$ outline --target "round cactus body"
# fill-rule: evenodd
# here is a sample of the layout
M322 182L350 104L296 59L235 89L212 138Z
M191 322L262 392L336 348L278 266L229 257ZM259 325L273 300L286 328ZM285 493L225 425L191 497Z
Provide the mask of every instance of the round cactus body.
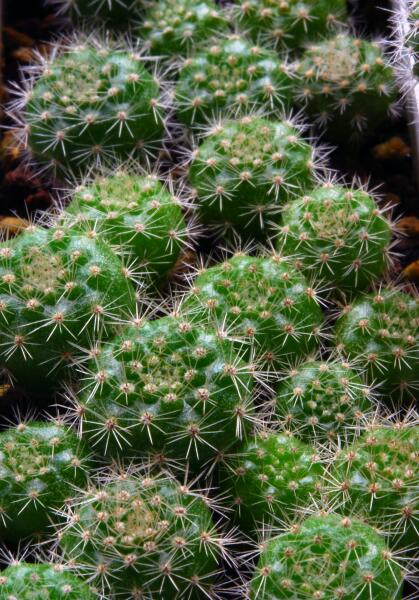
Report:
M64 569L61 565L41 564L34 564L19 562L8 567L0 573L0 598L7 600L94 600L98 597L85 582Z
M152 54L164 56L182 56L189 55L204 43L208 44L208 39L221 33L228 31L228 24L225 16L212 0L160 0L150 6L138 31L139 35L146 41Z
M76 352L76 345L81 346L88 343L94 335L109 335L117 323L127 319L135 312L135 291L118 257L102 243L68 229L31 227L16 238L0 245L0 322L1 358L2 366L7 369L19 384L32 392L43 392L57 384L70 369L65 369Z
M330 514L309 517L299 525L293 526L290 531L274 537L264 544L255 573L250 586L250 596L252 600L308 599L335 600L339 599L350 600L396 600L401 598L402 578L401 571L382 537L371 527L357 520Z
M268 235L272 229L272 224L279 221L280 217L279 211L282 204L291 197L303 193L314 184L314 150L302 137L292 123L285 121L269 121L259 117L246 116L241 119L228 121L214 127L193 154L193 160L190 167L189 178L197 194L202 220L210 226L218 228L224 233L231 228L241 235L260 237Z
M142 57L126 48L115 48L103 43L77 41L53 54L40 65L39 76L34 80L31 91L24 96L25 104L20 119L25 121L29 147L36 160L53 166L60 172L70 169L77 171L88 171L94 164L110 161L115 157L126 158L134 153L151 153L160 142L163 131L164 119L160 86L158 79L146 70Z
M283 225L279 228L278 247L283 254L296 256L298 265L308 274L312 274L330 284L334 290L351 292L367 287L381 276L388 264L388 250L391 238L391 225L380 211L372 197L361 189L349 189L339 185L326 184L316 188L307 195L290 203L282 214Z
M419 379L418 340L419 336L419 299L392 288L381 288L375 293L365 294L344 308L336 326L336 341L340 349L349 359L362 368L369 382L377 384L382 392L400 395L409 391L409 386L414 386Z
M242 114L252 109L261 109L270 110L287 108L291 100L290 78L287 65L280 62L274 52L251 44L246 38L236 35L221 38L218 43L200 51L185 61L180 71L174 100L178 118L187 126L198 126L216 117Z
M140 18L147 0L46 0L51 4L55 5L59 14L68 15L78 24L83 23L102 25L106 22L106 25L115 28L127 27L134 18Z
M276 415L296 436L309 441L318 441L333 440L341 435L345 438L359 427L361 421L373 407L369 398L370 389L364 385L358 373L347 363L338 359L326 360L308 360L291 369L287 377L282 380L276 396Z
M230 459L226 458L221 478L222 489L230 501L234 512L234 518L242 531L248 534L254 534L260 529L294 516L302 510L311 499L320 498L324 468L320 457L313 448L305 444L289 434L270 432L262 432L247 442Z
M74 494L72 487L83 487L86 483L90 461L86 449L71 429L59 423L30 421L0 432L0 534L4 539L15 541L33 534L46 533L55 510L60 509L67 498Z

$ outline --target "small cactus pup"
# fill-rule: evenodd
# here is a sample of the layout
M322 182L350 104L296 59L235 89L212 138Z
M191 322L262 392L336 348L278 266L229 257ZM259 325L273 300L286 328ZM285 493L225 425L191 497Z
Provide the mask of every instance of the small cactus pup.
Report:
M60 565L18 562L9 566L0 573L0 598L7 600L32 600L36 599L43 600L96 600L97 596L87 583L70 572Z
M77 352L77 346L84 346L93 337L110 335L116 325L130 318L136 309L135 291L130 279L130 274L118 257L104 244L72 230L55 227L48 229L32 226L17 237L0 245L0 332L1 364L18 384L32 393L44 393L54 388L70 373L69 364Z
M247 441L233 454L224 458L221 473L221 488L233 511L233 517L242 532L248 535L254 535L259 531L282 520L294 518L307 504L310 499L320 499L325 469L321 457L314 448L295 438L292 434L263 430Z
M140 18L143 12L147 0L47 0L48 3L56 7L58 15L69 16L77 25L84 24L102 26L105 24L109 27L119 29L128 26L133 19Z
M178 118L185 126L198 127L214 118L243 114L254 108L269 111L288 108L292 99L291 78L288 66L280 61L273 51L254 45L243 36L234 35L219 38L219 42L203 49L184 61L175 90L174 103Z
M154 55L173 58L181 56L189 56L200 46L211 38L228 31L228 23L224 12L217 7L213 0L159 0L159 1L151 3L138 30L138 34L144 39L150 51Z
M373 197L364 190L355 186L351 188L328 182L315 188L306 195L292 201L286 205L282 214L282 225L278 229L278 249L283 255L297 256L297 264L308 275L312 274L330 285L333 293L342 292L353 293L369 286L386 271L390 262L389 250L392 232L391 223L378 208Z
M367 414L372 411L373 407L370 388L364 384L358 372L346 362L337 358L331 358L327 360L313 359L305 361L290 369L286 376L282 378L276 394L275 415L279 422L288 428L298 437L309 442L321 442L337 440L340 436L345 440L359 429Z
M71 429L58 421L43 422L39 421L29 421L0 432L0 534L2 538L14 542L31 535L46 534L51 522L56 517L55 513L74 492L73 488L87 485L87 477L91 462L86 448Z
M80 185L75 189L70 203L59 219L68 227L83 231L114 246L133 261L140 274L140 282L163 282L178 259L182 248L189 244L189 230L182 213L182 200L164 186L155 175L140 176L121 170L112 175L98 176Z
M234 20L240 27L248 32L253 39L268 45L274 46L277 50L294 52L302 50L306 45L308 41L318 40L337 32L338 28L346 21L346 2L342 0L290 0L278 2L278 0L236 0L231 9Z
M417 421L411 418L402 420L377 419L366 423L365 432L349 446L338 448L330 475L330 485L328 491L338 506L338 510L344 513L355 511L374 527L378 528L389 537L391 545L406 550L417 549L419 520L418 476L419 456L419 432Z
M197 195L202 221L213 229L219 229L223 235L231 229L241 236L265 238L272 230L272 224L279 221L281 205L291 197L303 193L315 184L315 150L303 137L297 126L289 121L271 121L255 115L247 115L238 120L227 120L216 124L207 131L201 144L193 151L189 174L189 179Z
M211 267L202 269L192 283L191 288L184 301L185 308L200 313L211 315L223 325L230 336L248 343L248 348L265 367L285 365L301 356L307 355L318 347L323 320L318 293L292 265L291 261L274 254L265 256L255 257L238 252L230 259Z
M377 384L379 391L394 397L409 394L416 386L419 379L418 340L419 336L419 298L401 291L396 288L382 287L375 292L362 295L352 303L343 307L336 326L336 343L345 356L363 370L368 382Z
M397 112L398 94L394 72L388 63L379 44L349 36L345 34L340 34L335 37L309 46L294 69L295 94L298 100L305 108L308 117L322 128L326 128L328 138L340 144L357 143L372 133L380 125Z
M65 45L60 43L47 58L39 58L39 65L31 67L31 75L16 104L18 122L23 124L28 146L35 160L45 165L52 166L60 173L89 171L93 166L134 155L141 157L154 156L159 148L164 129L165 113L161 78L154 67L153 74L146 69L144 58L137 52L125 46L79 37Z
M212 521L208 498L171 478L139 473L135 474L123 473L108 476L104 482L99 482L77 498L63 515L67 520L59 534L59 544L64 556L74 567L74 571L87 578L97 587L104 597L139 598L196 599L204 597L212 597L211 588L217 575L219 558L226 553L225 542Z
M331 514L318 514L310 517L298 524L291 525L290 530L272 538L263 544L256 570L250 585L249 599L254 600L273 600L309 598L327 600L345 599L350 600L399 600L403 583L402 570L381 536L371 527L358 520Z

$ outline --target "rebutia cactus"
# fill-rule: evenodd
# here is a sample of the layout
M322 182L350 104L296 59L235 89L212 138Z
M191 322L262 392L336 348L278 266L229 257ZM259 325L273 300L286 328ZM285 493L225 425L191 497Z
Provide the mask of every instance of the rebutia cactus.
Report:
M358 373L347 363L339 359L333 359L326 360L309 360L298 365L290 370L286 378L281 380L276 397L276 417L298 437L310 441L318 441L333 440L342 435L344 439L359 428L367 413L371 411L370 389L363 383Z
M315 166L315 149L303 138L297 127L290 121L269 121L258 116L246 116L240 119L222 122L210 128L200 146L193 152L189 175L190 182L194 187L198 198L202 220L210 226L220 228L222 235L232 227L239 235L259 237L266 236L272 229L272 224L280 219L281 204L292 196L303 193L314 184Z
M234 518L243 532L253 534L285 519L292 518L302 510L309 501L320 498L324 468L321 458L315 449L305 444L290 434L262 431L246 443L230 457L225 457L221 479L221 487L234 511Z
M360 135L364 136L369 134L396 111L397 93L395 77L392 69L388 64L378 43L355 38L341 33L336 37L308 47L301 60L295 67L295 91L300 103L304 106L309 117L322 127L327 126L328 137L344 145L349 140L356 141Z
M297 51L303 49L308 40L317 40L329 35L337 30L346 17L346 2L342 0L243 0L237 0L232 7L234 21L238 20L240 26L250 33L254 40L272 45L279 50L286 50Z
M60 532L59 543L65 557L69 560L79 574L85 576L99 588L105 598L109 598L109 592L114 592L117 598L149 599L153 598L194 599L212 596L210 592L218 569L218 560L225 551L223 538L219 535L212 521L207 498L169 478L123 474L109 477L107 481L91 488L75 501L66 513L68 520Z
M76 350L76 346L86 344L95 335L109 335L117 324L135 314L135 291L130 280L130 274L115 254L103 244L71 230L54 227L47 230L32 226L15 239L0 244L0 334L2 357L2 364L20 384L32 392L44 392L55 385L70 369L65 370Z
M402 395L409 392L409 388L414 388L419 380L418 344L419 326L419 299L402 292L395 288L381 288L374 293L362 295L350 305L343 307L336 329L336 340L338 347L350 360L363 369L368 381L377 384L382 392Z
M0 534L5 539L17 542L21 538L34 534L46 533L56 510L61 508L66 499L74 494L72 487L83 487L87 481L87 471L91 465L87 450L72 430L58 421L46 422L30 421L0 432Z
M218 43L200 51L185 61L180 71L179 78L175 91L174 102L178 117L185 125L194 127L220 116L235 116L253 109L270 110L287 108L291 98L291 80L288 67L285 63L281 63L274 52L252 44L242 36L230 35L220 39Z
M140 17L147 0L46 0L57 7L58 14L63 15L68 15L77 23L95 23L99 25L105 23L109 26L117 28L125 27L134 19Z
M53 166L60 172L69 170L88 171L93 165L109 161L116 157L125 158L134 154L153 154L160 144L164 126L164 110L160 79L156 71L152 74L147 71L141 55L124 47L77 37L67 45L58 45L48 58L39 58L40 66L33 71L36 75L29 80L28 89L22 91L18 103L18 119L24 126L29 148L37 161Z
M389 264L389 248L392 232L390 223L379 209L374 200L365 190L356 187L348 188L331 183L325 183L308 194L288 204L282 214L283 224L278 233L278 249L285 255L295 256L297 265L308 274L312 274L331 285L333 292L342 291L352 292L367 287L381 276Z
M371 527L357 520L330 514L323 514L309 517L300 524L293 525L289 531L273 538L263 545L255 574L250 585L249 598L253 600L307 599L336 600L396 600L401 597L403 578L401 569L382 537Z
M205 43L212 37L228 31L228 24L223 12L217 7L213 0L161 0L151 4L138 31L139 35L145 39L152 54L172 57L190 55L196 48Z

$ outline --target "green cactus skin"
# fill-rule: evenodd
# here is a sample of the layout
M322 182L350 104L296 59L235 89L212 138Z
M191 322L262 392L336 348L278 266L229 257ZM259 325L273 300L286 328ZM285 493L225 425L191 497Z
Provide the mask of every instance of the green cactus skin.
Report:
M7 600L94 600L98 597L90 588L88 584L65 570L60 565L42 564L33 564L21 562L9 566L0 573L0 598Z
M400 569L382 537L371 527L357 520L330 514L310 517L287 532L273 538L264 545L250 588L250 600L306 599L337 600L396 600L401 598L402 576Z
M352 369L351 365L339 359L333 359L326 360L309 360L300 364L289 371L288 376L281 381L276 396L276 417L284 424L298 437L310 442L323 442L329 440L335 440L341 436L345 439L362 425L362 421L372 409L372 404L370 398L370 390L362 381L356 370Z
M246 116L238 120L227 121L212 128L202 143L193 153L193 158L189 172L189 178L197 193L202 221L212 227L219 227L223 234L231 228L236 229L242 236L265 237L272 229L272 222L278 222L280 216L279 211L281 204L292 196L300 194L314 185L315 165L315 152L290 121L273 122L256 116Z
M304 106L308 117L322 127L327 127L328 138L341 144L356 142L362 137L372 133L376 128L390 117L394 111L398 96L394 72L388 64L378 43L354 38L343 33L334 38L308 47L301 60L295 67L295 93L300 102Z
M75 502L68 512L68 520L60 534L59 542L65 558L75 565L75 571L89 578L102 592L107 599L112 590L117 598L152 598L195 599L205 597L215 577L218 559L222 552L223 541L212 522L207 498L168 478L123 474L91 489Z
M289 203L282 213L283 224L278 233L278 249L285 255L296 255L298 264L308 275L312 274L332 285L332 292L339 291L353 292L367 287L382 275L389 263L389 248L391 237L391 225L377 206L373 198L365 190L354 188L350 189L331 183L325 183L305 196Z
M136 310L135 291L127 273L118 257L103 244L71 230L54 227L47 230L32 226L17 237L0 245L0 341L2 366L8 370L17 383L33 393L47 391L57 385L70 370L66 368L76 351L75 345L84 345L95 335L110 335L118 323L128 319Z
M245 342L251 340L249 351L255 350L258 360L266 365L281 366L287 365L298 357L307 355L317 347L323 319L316 290L310 286L302 275L294 269L289 261L276 255L261 257L253 257L237 252L231 259L201 271L193 282L191 289L184 302L185 309L212 315L223 325L228 334Z
M234 21L238 20L240 27L246 30L253 39L273 46L279 50L287 50L296 51L300 50L310 41L321 39L337 31L338 27L346 19L346 4L344 0L289 0L285 1L271 0L237 0L232 7Z
M87 232L93 236L110 243L128 255L128 259L133 259L137 270L144 275L144 283L150 280L162 282L176 262L183 246L188 243L188 228L183 217L181 200L162 185L155 175L140 176L121 171L112 176L99 177L76 188L71 202L61 217L64 225Z
M280 62L275 53L262 47L254 46L245 38L238 35L229 35L205 50L201 50L191 58L185 60L179 74L179 78L175 91L174 102L178 117L183 124L194 127L217 117L243 114L253 109L270 110L287 108L291 100L291 82L288 65Z
M231 502L233 517L242 532L252 535L259 530L283 519L292 518L306 505L310 498L319 499L323 482L324 468L321 458L315 449L297 439L290 434L262 431L252 439L243 444L242 448L231 457L225 458L221 476L221 489Z
M152 54L173 57L190 55L200 46L211 38L228 31L228 23L224 14L212 0L161 0L152 3L145 15L143 22L138 30L138 34L145 40Z
M419 327L419 299L402 292L395 288L381 288L377 292L362 295L351 304L344 307L336 326L336 343L341 351L364 371L368 381L377 384L380 392L403 396L419 379L418 345Z
M5 539L16 542L29 535L46 533L55 510L60 509L66 499L74 494L73 486L80 487L86 485L88 469L92 466L86 449L71 429L58 422L44 422L30 421L0 432L0 535Z
M243 362L230 341L219 339L215 329L201 321L193 323L180 317L168 316L125 329L118 338L98 349L96 358L84 369L82 392L75 405L75 414L82 417L80 428L89 445L107 456L136 456L151 452L161 452L182 462L190 461L190 467L201 467L218 453L239 442L251 425L253 416L251 367Z
M49 58L41 60L38 77L33 80L31 89L22 93L23 108L18 116L25 124L29 148L37 161L54 166L59 172L76 171L87 171L95 164L112 161L115 157L125 158L136 153L140 155L153 153L161 142L164 125L164 110L159 78L146 70L143 57L126 47L113 47L108 43L97 41L85 41L77 38L67 46L59 46Z
M366 430L353 444L337 451L330 477L330 492L339 507L339 511L346 513L354 510L370 524L386 533L394 546L405 549L417 547L417 534L419 523L418 475L419 457L419 431L416 423L407 421L383 422L378 421L367 425Z

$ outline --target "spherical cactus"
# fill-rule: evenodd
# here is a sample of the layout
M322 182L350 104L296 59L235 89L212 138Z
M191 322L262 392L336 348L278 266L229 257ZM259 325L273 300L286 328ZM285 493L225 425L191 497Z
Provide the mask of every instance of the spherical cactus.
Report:
M87 172L93 165L109 161L116 157L125 158L133 154L154 154L162 138L164 123L164 103L158 73L149 73L140 54L125 47L103 42L76 38L66 46L58 45L49 57L40 59L39 69L32 68L32 77L17 104L19 122L24 124L29 148L34 158L41 163L54 166L60 173L69 170Z
M392 64L396 72L399 86L403 93L410 93L417 84L419 76L419 5L418 0L400 0L392 4L394 9L391 15L391 22L393 30L392 48L393 48Z
M310 499L320 499L323 481L324 467L321 458L315 449L305 444L290 434L262 431L249 440L233 455L224 459L221 477L221 488L229 503L229 508L233 508L233 516L242 531L248 534L254 534L259 530L286 519L292 518L301 511Z
M224 540L218 533L212 521L207 498L170 478L163 477L122 474L92 488L76 499L68 512L68 519L60 533L59 542L65 558L71 562L76 572L86 577L99 588L105 598L109 598L112 592L119 598L151 598L195 599L207 596L211 597L210 590L218 569L218 560L224 551Z
M87 583L72 574L60 565L42 564L35 564L21 562L9 566L0 573L0 598L7 600L32 600L36 599L43 600L95 600L97 596Z
M137 33L145 40L152 54L172 57L189 55L211 38L228 31L228 23L224 14L212 0L161 0L151 4Z
M317 347L322 325L322 315L316 290L308 284L304 277L294 269L288 259L284 259L276 255L261 257L248 256L242 253L238 253L229 260L201 271L193 282L191 289L184 302L185 309L213 315L231 336L242 341L246 350L246 342L250 341L249 352L255 351L258 360L267 365L285 365L299 356L304 356Z
M339 348L349 359L363 369L369 382L377 384L381 392L402 395L408 393L410 387L414 387L419 379L418 344L419 330L419 299L400 291L396 288L383 288L376 292L362 295L351 304L344 307L336 326L336 342Z
M225 121L216 125L209 130L201 144L193 151L189 174L189 178L197 194L202 220L212 228L219 228L223 234L231 228L238 231L240 235L260 237L268 235L272 229L272 224L280 219L279 211L282 203L295 195L301 194L314 185L315 165L315 152L313 147L304 140L298 129L289 121L272 121L256 116L246 116L238 120Z
M250 585L250 600L273 600L309 598L327 600L345 599L350 600L396 600L400 598L403 578L401 569L382 537L371 527L357 520L330 514L311 516L300 524L292 526L290 531L274 537L263 545L257 568Z
M378 43L354 38L343 33L333 38L308 47L295 69L295 94L305 109L309 117L322 127L327 127L328 138L343 144L351 140L355 142L361 137L372 133L374 129L388 119L396 109L397 91L394 73L388 64Z
M332 359L326 360L316 360L312 359L302 363L291 369L286 377L281 380L276 396L276 415L280 422L294 432L296 436L305 440L323 442L327 440L333 440L340 436L345 439L356 431L362 424L362 420L372 409L372 403L370 399L370 390L362 381L358 373L347 363L339 359Z
M105 24L113 28L120 28L128 26L131 21L141 17L146 1L147 0L47 0L48 3L55 6L59 15L68 15L75 23L80 24L84 23L101 25Z
M29 421L0 432L0 535L5 539L16 542L29 535L47 533L54 514L74 492L72 488L84 486L87 482L88 470L91 466L89 456L85 447L71 429L57 421L47 422Z
M121 171L109 176L101 176L78 186L75 190L70 203L60 218L64 225L84 232L113 245L133 262L144 283L151 281L162 282L179 257L182 247L189 243L188 227L182 213L182 202L177 196L164 187L155 175L140 176L127 172Z
M200 51L185 61L180 71L179 78L175 91L174 102L178 117L186 126L198 126L214 117L244 114L252 109L282 109L288 107L291 97L289 69L286 64L279 61L275 53L261 47L254 46L242 36L230 35L220 39L218 43Z
M298 266L308 274L312 274L330 284L333 292L340 291L353 292L368 286L382 275L389 263L389 246L391 238L391 224L379 209L374 200L365 190L356 187L348 188L331 183L326 183L304 196L291 202L286 206L282 214L283 225L278 230L278 249L286 255L296 255Z
M237 0L232 9L234 22L238 21L239 25L249 33L253 39L273 46L279 50L285 50L296 51L300 50L306 45L308 40L314 40L321 39L337 31L339 27L346 19L346 4L344 0L290 0L278 2L278 0Z
M47 230L32 226L15 239L0 244L0 337L2 366L8 370L17 383L33 393L46 391L56 385L70 370L66 368L76 351L76 345L83 346L95 335L109 335L118 323L128 319L136 310L134 289L127 273L118 257L102 243L71 230L54 227Z
M419 430L416 421L383 421L377 420L367 424L365 433L350 445L339 449L336 455L330 477L330 493L342 513L355 511L373 526L379 528L389 536L392 545L406 549L417 548L417 534L419 523L419 499L417 494L419 454Z

